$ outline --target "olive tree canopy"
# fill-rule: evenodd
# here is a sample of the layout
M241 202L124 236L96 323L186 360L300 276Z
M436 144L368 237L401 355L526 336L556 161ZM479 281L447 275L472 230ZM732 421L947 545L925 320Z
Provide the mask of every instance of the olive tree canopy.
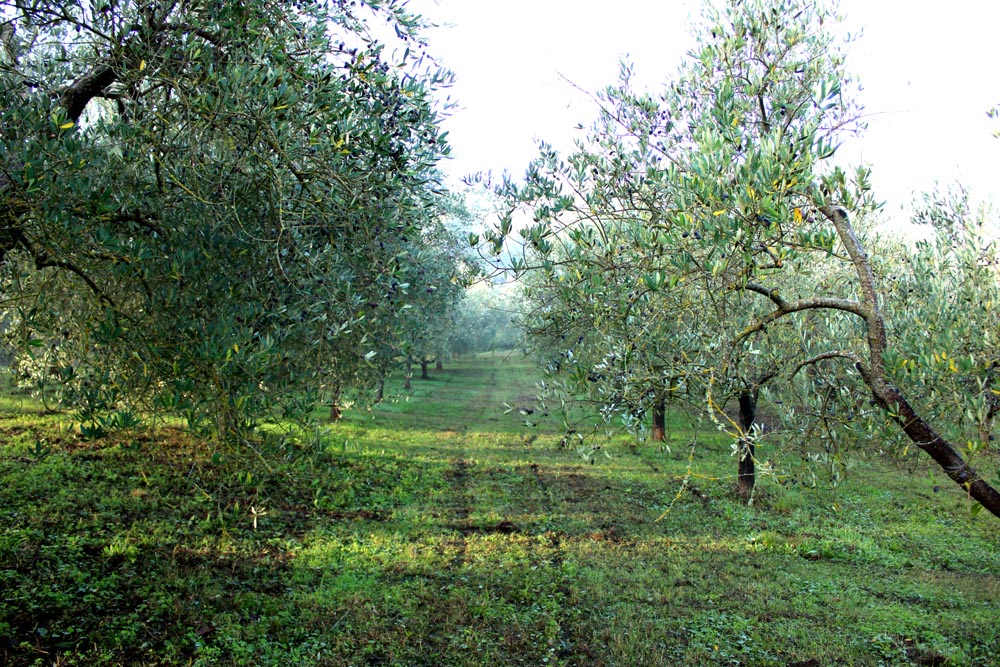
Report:
M76 1L0 1L0 125L0 257L8 330L23 359L36 362L93 416L140 407L175 411L224 433L250 426L261 414L301 414L319 393L343 382L365 383L378 339L400 334L403 310L416 298L427 301L436 291L420 283L420 263L433 261L439 279L441 253L431 252L435 237L421 232L437 220L442 196L436 164L448 152L433 91L449 82L447 74L418 63L424 57L419 21L394 0L257 2L80 0Z
M776 372L801 383L817 365L838 365L845 391L865 396L983 507L1000 517L1000 495L971 465L948 435L961 429L935 430L926 416L945 413L920 407L943 389L970 392L969 406L981 425L992 426L995 351L966 352L953 372L966 376L927 393L934 376L899 373L915 357L949 367L939 340L929 335L900 335L883 311L886 286L852 223L878 210L865 167L848 172L832 161L844 136L863 129L842 47L832 29L838 16L830 6L799 0L732 0L707 8L696 35L698 42L675 79L656 95L634 91L625 66L622 83L603 93L601 117L590 136L565 158L545 144L520 184L509 180L499 189L509 207L487 239L499 253L509 237L519 233L526 252L511 263L514 270L528 274L541 311L539 332L548 337L581 328L587 332L569 338L586 346L586 368L575 374L594 385L590 396L647 396L692 386L697 377L709 415L719 420L718 391ZM766 348L773 363L748 371L748 353ZM808 344L789 344L785 326L809 334ZM980 284L995 284L995 269L980 272ZM515 233L521 210L531 222ZM968 251L965 255L982 264L984 255ZM749 435L736 425L738 440ZM923 352L911 347L922 340Z

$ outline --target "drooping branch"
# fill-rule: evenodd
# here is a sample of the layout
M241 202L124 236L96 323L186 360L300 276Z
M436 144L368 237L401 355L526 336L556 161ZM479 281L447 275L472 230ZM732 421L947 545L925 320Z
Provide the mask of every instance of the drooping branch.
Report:
M863 368L864 363L861 357L852 351L840 350L836 351L829 351L818 354L808 359L802 361L794 367L788 377L793 378L805 367L819 363L821 361L831 359L846 359L854 363L856 367Z
M854 300L829 297L815 297L793 301L788 301L781 296L778 290L750 282L739 288L766 296L770 301L776 305L776 309L758 319L737 336L733 343L741 343L755 333L762 331L772 323L788 315L798 312L809 310L836 310L850 313L861 317L867 321L870 311L867 304Z
M116 307L114 300L110 297L97 285L95 281L80 268L73 264L65 261L52 259L44 256L35 257L35 267L40 270L44 268L59 268L71 272L82 280L99 299L114 308Z
M70 272L79 277L100 300L115 308L115 303L97 284L89 275L79 267L69 262L52 258L43 250L36 248L32 242L18 228L16 244L28 252L34 261L36 269L41 270L45 268L59 268Z

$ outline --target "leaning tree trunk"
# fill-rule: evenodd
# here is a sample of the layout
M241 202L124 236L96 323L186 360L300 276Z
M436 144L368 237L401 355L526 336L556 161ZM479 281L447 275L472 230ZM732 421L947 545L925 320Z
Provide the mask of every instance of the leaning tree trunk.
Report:
M651 439L655 442L664 442L666 434L666 405L665 400L661 398L657 398L652 411L652 432Z
M866 322L869 357L867 363L857 355L836 352L837 356L853 358L856 367L875 399L900 426L912 442L928 454L970 497L996 516L1000 518L1000 493L977 473L962 456L957 448L943 437L917 413L898 387L888 380L884 357L888 345L885 324L881 313L871 264L849 221L846 210L825 206L819 209L834 226L851 259L860 283L861 301L839 306L843 310L853 312ZM784 314L802 308L786 302L775 294L770 298L778 307L778 313Z
M985 480L962 456L958 448L943 437L913 408L900 389L890 381L884 358L889 343L870 261L848 218L847 212L838 207L823 205L818 209L833 225L849 256L857 276L860 300L829 297L813 297L789 301L777 290L752 282L745 283L741 288L766 296L776 308L742 332L735 340L742 341L776 321L794 313L815 310L832 310L852 314L863 320L866 328L867 355L851 350L831 350L817 355L800 363L792 373L825 359L841 359L851 361L875 400L902 429L913 443L928 454L970 497L995 516L1000 517L1000 492Z
M955 446L940 435L917 413L899 389L887 380L884 357L887 346L887 336L883 317L880 310L870 262L848 219L846 211L838 208L824 207L820 210L833 224L851 259L859 278L864 307L859 314L866 321L870 363L855 364L876 400L901 427L910 439L936 461L949 477L958 484L975 500L994 515L1000 518L1000 493L980 476L966 461Z
M755 420L756 408L758 395L756 390L745 390L739 394L739 419L742 436L739 441L737 491L742 497L750 497L755 487L755 447L752 436L752 430Z
M961 455L958 449L943 437L917 413L898 389L879 376L865 378L876 400L885 409L912 441L928 454L966 493L994 515L1000 518L1000 493L978 474Z

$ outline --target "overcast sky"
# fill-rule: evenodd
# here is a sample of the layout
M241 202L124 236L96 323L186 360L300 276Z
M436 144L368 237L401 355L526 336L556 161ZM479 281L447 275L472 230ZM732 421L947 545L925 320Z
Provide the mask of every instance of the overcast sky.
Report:
M654 90L674 75L685 52L693 45L688 26L700 14L701 0L618 0L614 3L592 0L411 0L410 7L443 26L429 33L430 51L457 74L457 82L450 92L459 104L446 123L455 155L446 167L454 178L477 171L510 172L518 177L534 154L537 138L568 148L576 124L589 125L596 115L594 103L578 89L592 92L616 81L619 60L626 56L634 63L639 83ZM908 203L914 190L930 189L936 180L959 180L1000 200L1000 140L990 135L1000 124L987 118L986 111L1000 102L1000 80L995 76L1000 59L1000 4L978 0L950 0L946 2L899 2L880 0L841 0L847 30L864 34L850 49L850 66L864 85L862 100L870 119L866 137L843 148L844 158L861 159L871 164L877 193L890 211Z

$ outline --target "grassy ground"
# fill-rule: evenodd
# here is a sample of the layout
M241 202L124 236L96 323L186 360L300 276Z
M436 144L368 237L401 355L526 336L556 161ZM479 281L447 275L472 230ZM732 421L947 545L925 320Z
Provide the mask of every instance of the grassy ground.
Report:
M0 665L361 665L446 667L453 665L741 665L818 667L830 665L1000 665L1000 552L996 519L973 516L958 489L933 490L924 467L909 471L862 461L836 489L765 481L752 508L733 498L729 444L715 434L701 435L693 455L687 445L694 433L674 423L672 453L651 444L610 443L592 465L560 443L556 425L528 428L516 410L504 416L501 404L530 405L533 377L525 365L487 359L435 373L408 397L368 413L351 412L321 444L216 450L175 430L162 429L154 436L85 443L66 430L66 417L44 415L29 402L11 399L0 406Z

